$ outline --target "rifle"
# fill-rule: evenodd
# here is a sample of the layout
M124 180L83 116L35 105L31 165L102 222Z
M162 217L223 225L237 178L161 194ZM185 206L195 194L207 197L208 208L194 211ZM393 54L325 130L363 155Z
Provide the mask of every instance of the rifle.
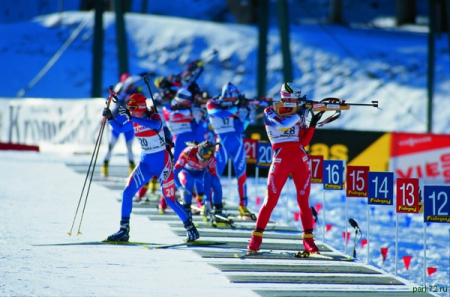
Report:
M253 105L257 107L266 107L272 105L273 101L273 98L267 97L256 97L251 99L245 97L245 94L243 94L238 96L238 107L246 106L249 105Z
M187 69L176 76L181 78L188 84L195 82L199 78L202 73L204 69L203 64L203 60L199 59L197 59L188 64ZM212 53L211 53L206 57L211 56L212 56L218 53L217 49L213 49Z
M300 106L305 110L313 114L315 111L323 113L327 111L335 111L335 113L317 124L319 127L331 122L337 119L340 115L342 110L349 110L351 106L367 106L374 107L378 108L378 101L371 101L373 102L368 104L360 103L348 103L344 100L339 99L330 97L317 101L307 100L305 95L300 100ZM266 104L271 105L273 104L272 100L267 100L267 103L259 101L259 106L263 106ZM265 113L260 113L253 119L255 120L262 117ZM253 103L252 101L248 101L249 103ZM271 99L270 97L266 99ZM255 102L258 103L258 101Z
M369 106L378 108L378 101L371 101L373 102L368 104L360 103L348 103L344 100L339 99L329 97L331 98L325 98L320 101L316 101L306 100L302 103L302 107L307 109L311 109L313 111L334 111L349 110L351 106Z
M336 98L326 98L319 101L306 100L305 96L302 98L300 98L300 104L302 108L309 109L313 111L328 111L345 110L349 110L351 106L369 106L378 108L378 101L373 101L369 104L359 103L348 103L344 100ZM239 104L242 106L253 104L259 107L269 106L273 104L273 99L268 97L262 97L251 99L245 98L245 95L241 95L239 99Z

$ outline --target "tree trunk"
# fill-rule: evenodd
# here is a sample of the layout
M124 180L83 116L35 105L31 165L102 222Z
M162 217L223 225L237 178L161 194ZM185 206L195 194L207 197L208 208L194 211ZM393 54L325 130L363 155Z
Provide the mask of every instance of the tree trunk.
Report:
M407 0L397 0L395 1L396 9L396 25L399 26L405 24L415 24L416 22L416 8L415 1Z
M343 5L342 0L331 0L330 6L330 10L328 18L328 23L341 24L343 23L342 12L343 8Z
M258 0L227 0L228 6L229 11L232 13L235 18L237 23L242 24L256 24L258 19L257 18L257 12Z

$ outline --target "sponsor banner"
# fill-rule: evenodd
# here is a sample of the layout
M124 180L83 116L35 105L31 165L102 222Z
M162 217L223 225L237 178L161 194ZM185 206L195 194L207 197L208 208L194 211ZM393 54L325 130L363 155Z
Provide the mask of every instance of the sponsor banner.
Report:
M101 116L106 100L94 99L67 100L47 99L15 99L13 100L1 100L0 109L0 142L11 143L17 143L31 145L39 145L44 143L59 144L95 144L103 117Z
M434 182L439 183L450 183L450 135L423 134L401 133L392 133L391 150L391 156L389 164L389 170L395 173L398 178L421 178L426 183Z

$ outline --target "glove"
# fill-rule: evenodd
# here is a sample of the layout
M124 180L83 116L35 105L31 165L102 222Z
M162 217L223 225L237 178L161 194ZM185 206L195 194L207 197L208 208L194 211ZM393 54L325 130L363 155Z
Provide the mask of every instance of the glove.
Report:
M324 111L320 111L322 112L319 112L313 115L310 122L310 127L314 127L315 128L319 120L320 120L322 115L323 115Z
M106 107L105 107L103 111L102 115L108 119L108 121L110 121L114 119L113 115L112 114L110 109Z
M120 115L124 116L129 120L130 120L132 116L131 115L130 111L125 107L123 106L119 106L118 110Z

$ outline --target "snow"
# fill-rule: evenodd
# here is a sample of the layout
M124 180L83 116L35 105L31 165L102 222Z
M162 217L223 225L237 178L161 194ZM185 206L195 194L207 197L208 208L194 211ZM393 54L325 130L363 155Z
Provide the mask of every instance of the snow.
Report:
M212 260L202 259L187 248L178 248L159 250L149 250L139 246L33 246L37 244L68 242L97 241L116 231L120 214L119 192L100 186L94 180L90 190L82 223L80 225L81 207L74 225L71 238L68 236L85 176L75 172L63 163L87 164L91 156L59 156L52 153L0 152L0 162L5 170L1 170L2 189L0 196L2 206L0 213L4 224L0 232L0 262L2 280L0 288L1 295L12 296L174 296L209 296L213 290L216 296L257 296L251 289L295 288L291 285L258 284L231 284L221 272L208 265ZM371 240L372 249L370 263L393 275L395 264L392 245L394 232L393 218L378 208L377 213L371 220ZM417 283L407 283L411 286L420 286L422 278L422 225L417 217L412 217L411 227L403 227L409 234L401 238L401 253L413 255L409 271L399 262L398 276ZM437 272L427 279L428 285L447 287L448 247L445 242L449 230L432 225L427 228L428 243L427 262L429 266L438 268ZM166 222L151 221L137 210L131 217L132 241L160 243L179 243L181 238L173 234ZM317 204L326 195L326 223L333 223L334 227L325 236L324 242L343 252L344 248L339 232L343 229L343 204L339 195L324 194L315 186L311 204ZM355 218L364 232L364 216L366 205L357 200L349 202L349 216ZM285 219L285 203L286 193L291 193L293 187L291 183L282 196L272 218L281 222ZM363 266L367 259L364 247L360 248L358 243L356 248L359 261ZM379 250L380 246L391 248L386 261L382 262ZM323 240L322 232L316 231L317 242ZM264 182L260 181L257 187L261 192L264 187ZM256 209L256 200L252 198L249 205ZM352 253L352 237L348 246L348 254ZM253 186L249 195L254 198L256 190ZM317 289L317 285L306 285L302 287ZM354 285L350 290L365 289ZM248 184L255 185L255 179L250 179ZM295 205L290 205L289 210L295 210ZM290 218L290 224L299 225ZM225 178L225 190L229 181ZM79 227L82 234L76 235ZM371 289L381 290L382 286Z
M148 250L141 247L88 246L84 247L35 247L30 244L54 242L100 240L117 230L121 206L116 200L117 193L93 183L81 230L83 235L76 236L77 223L72 236L68 235L85 176L74 172L63 164L70 161L88 162L89 157L58 152L46 153L0 152L1 207L0 214L3 224L0 234L0 295L21 296L59 296L63 295L92 296L143 295L162 296L206 296L214 292L216 296L257 296L250 285L231 285L223 274L186 249ZM396 30L300 24L291 26L291 45L295 79L309 99L317 100L332 96L356 103L369 103L373 100L379 100L381 110L372 108L356 108L346 112L327 128L334 129L407 132L426 132L427 80L427 35L419 30ZM201 86L213 94L218 93L225 82L232 81L249 97L256 94L257 29L253 26L231 25L150 15L128 14L126 20L129 39L130 73L152 70L161 75L179 73L187 62L199 58L205 58L205 70L200 81ZM396 265L394 254L397 218L399 227L398 275L422 286L424 271L424 232L426 228L426 267L438 267L437 272L427 278L427 284L450 289L450 232L447 224L434 224L424 227L420 215L395 215L389 207L380 206L369 208L361 199L348 199L348 217L354 218L363 230L367 230L368 212L370 217L370 254L358 244L357 253L359 259L395 275ZM0 91L0 97L11 99L32 80L84 19L93 15L77 12L63 13L62 26L58 26L59 14L40 16L32 21L0 25L2 34L0 63L5 71L0 72L0 81L8 83ZM64 98L73 100L90 98L92 30L92 19L44 77L25 93L26 98ZM326 218L319 217L322 224L332 223L333 227L323 238L321 233L316 234L317 238L341 251L353 252L353 234L347 247L343 245L342 233L346 225L344 194L340 191L324 191L314 184L310 204L322 203L326 210ZM450 109L445 108L450 88L448 43L445 34L436 40L436 75L433 120L433 133L448 134L450 126ZM151 222L145 216L132 214L132 241L173 243L181 241L165 223ZM103 24L106 30L103 81L104 98L110 85L115 83L119 77L115 46L114 16L106 12ZM277 96L282 79L278 28L271 27L268 48L268 96ZM288 184L273 215L277 221L299 225L293 220L294 200L289 202L287 211L285 200L288 191L293 189L293 184ZM249 187L250 205L257 210L256 197L264 192L264 180L260 179L256 189ZM412 255L411 267L407 271L402 262L404 255ZM383 262L380 253L380 247L389 247L388 258ZM219 50L217 55L209 56L213 49Z
M380 109L357 107L358 112L345 112L339 121L330 124L328 128L358 130L410 132L427 132L427 35L419 30L401 30L309 24L291 25L291 48L293 64L294 82L302 86L303 92L309 99L318 100L332 96L356 103L369 103L373 100L379 100ZM257 30L256 26L217 23L151 15L126 14L130 62L130 73L153 70L159 75L169 75L181 72L186 62L201 58L205 60L205 70L199 81L203 89L215 94L219 92L224 83L232 81L249 97L256 96ZM93 13L68 12L61 14L40 16L29 22L0 25L4 37L0 42L3 51L1 63L9 70L0 73L0 81L8 81L8 87L0 91L1 97L15 97L19 91L27 86L84 19L88 18L87 25L60 58L35 86L25 92L24 96L34 98L89 98L91 94L91 56L93 32ZM450 110L441 108L450 87L448 45L446 36L441 34L436 39L436 53L435 93L433 101L433 133L447 133L450 126ZM119 76L115 46L114 14L104 13L105 49L102 95L107 97L109 86L117 81ZM282 79L282 68L278 29L272 26L269 30L267 96L277 97ZM87 63L74 63L74 56ZM214 49L219 50L217 55L211 55Z

